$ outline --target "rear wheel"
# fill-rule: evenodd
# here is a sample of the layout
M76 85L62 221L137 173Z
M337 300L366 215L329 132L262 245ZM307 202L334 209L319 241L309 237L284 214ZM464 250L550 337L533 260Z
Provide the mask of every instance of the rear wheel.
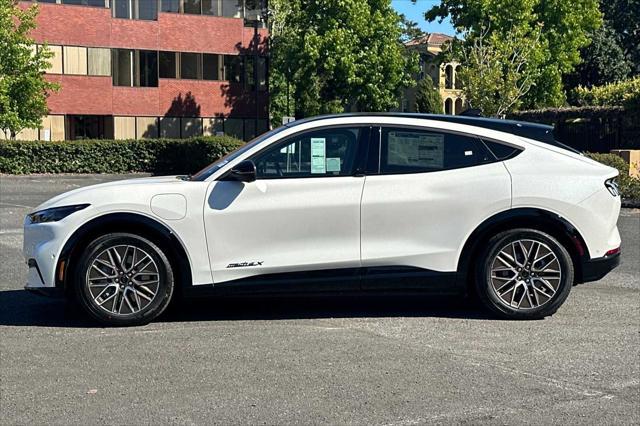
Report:
M91 242L81 257L75 272L75 294L82 307L94 318L103 324L124 326L144 324L150 322L165 310L172 296L174 285L173 273L170 262L160 247L145 238L134 234L122 233L112 233L100 237Z
M555 238L543 232L531 229L515 229L501 233L490 239L486 247L481 253L476 272L476 285L480 298L487 307L502 317L512 319L538 319L554 314L567 298L574 280L574 269L570 254Z

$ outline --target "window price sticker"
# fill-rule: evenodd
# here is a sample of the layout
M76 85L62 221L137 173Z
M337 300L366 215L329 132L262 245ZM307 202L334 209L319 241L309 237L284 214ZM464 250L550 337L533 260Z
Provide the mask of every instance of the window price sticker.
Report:
M311 174L322 174L326 173L326 138L311 138Z

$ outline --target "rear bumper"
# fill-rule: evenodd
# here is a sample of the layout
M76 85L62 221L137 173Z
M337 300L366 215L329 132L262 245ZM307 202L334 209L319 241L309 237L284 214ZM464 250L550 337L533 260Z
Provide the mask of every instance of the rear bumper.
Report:
M616 253L616 254L595 259L586 260L582 261L581 270L581 276L577 282L578 283L585 283L600 280L621 263L621 252Z

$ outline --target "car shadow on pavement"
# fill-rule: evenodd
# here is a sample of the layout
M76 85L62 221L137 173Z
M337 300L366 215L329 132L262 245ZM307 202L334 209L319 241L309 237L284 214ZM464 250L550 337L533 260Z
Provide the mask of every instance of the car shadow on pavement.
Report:
M298 319L384 317L435 317L485 320L494 318L480 307L477 301L467 298L419 295L383 295L341 294L343 295L299 296L277 296L223 297L180 300L172 304L169 308L156 322L216 321L251 320L281 320ZM0 326L32 326L55 327L99 327L100 325L88 318L79 307L68 303L63 298L51 298L20 290L0 291Z

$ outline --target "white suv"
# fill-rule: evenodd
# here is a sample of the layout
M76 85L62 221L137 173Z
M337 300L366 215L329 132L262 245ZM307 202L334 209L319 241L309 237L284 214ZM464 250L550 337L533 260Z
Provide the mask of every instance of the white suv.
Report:
M553 314L566 299L573 284L600 279L619 263L620 239L616 224L621 204L615 181L618 171L587 158L552 140L551 127L527 123L465 117L389 114L346 114L301 120L266 133L191 177L152 177L101 184L70 191L45 202L25 218L24 252L29 268L27 289L43 292L50 289L67 290L96 320L113 325L143 324L159 316L176 292L187 295L294 291L433 291L439 294L462 294L474 288L484 303L498 315L509 318L540 318Z

